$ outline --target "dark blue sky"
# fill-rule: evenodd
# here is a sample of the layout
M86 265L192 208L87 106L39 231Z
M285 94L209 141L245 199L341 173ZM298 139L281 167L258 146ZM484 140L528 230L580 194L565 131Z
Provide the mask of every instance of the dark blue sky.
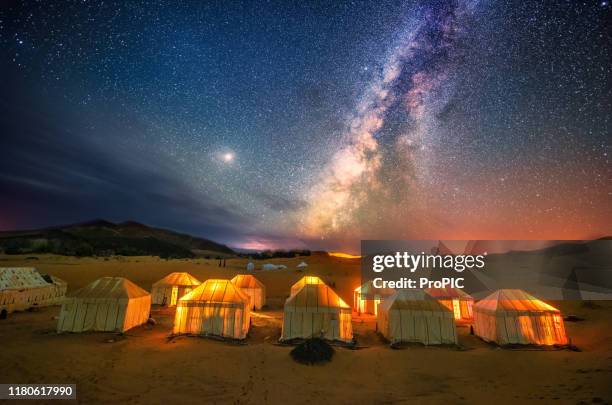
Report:
M0 229L36 227L100 218L136 221L181 230L242 247L299 246L353 249L361 238L579 238L599 236L611 232L610 118L612 114L610 8L607 2L523 2L449 1L303 2L291 5L286 2L124 2L116 1L33 2L7 1L0 8L0 106L0 132L3 154L0 164Z

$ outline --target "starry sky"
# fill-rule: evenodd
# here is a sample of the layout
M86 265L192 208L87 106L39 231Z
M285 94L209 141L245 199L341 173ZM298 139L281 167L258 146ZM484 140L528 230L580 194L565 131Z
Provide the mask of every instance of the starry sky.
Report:
M263 2L83 1L4 1L0 6L0 191L0 230L32 228L103 218L116 221L133 220L203 236L236 247L256 249L293 247L357 251L360 239L581 239L612 234L612 172L609 158L612 114L612 61L611 6L607 1L411 1Z

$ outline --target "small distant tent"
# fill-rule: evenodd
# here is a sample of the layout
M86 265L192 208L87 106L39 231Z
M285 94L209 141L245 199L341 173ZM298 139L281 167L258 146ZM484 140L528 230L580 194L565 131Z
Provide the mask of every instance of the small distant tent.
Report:
M459 288L452 288L430 288L425 290L425 292L453 311L454 318L457 323L470 323L473 319L473 310L474 298Z
M204 335L211 335L237 339L245 339L250 326L250 299L228 280L220 279L209 279L185 296L180 299L177 305L173 330L173 334Z
M351 309L329 286L322 284L305 284L298 292L287 299L284 308L284 315L281 339L283 341L299 338L305 339L315 337L321 337L325 339L350 342L353 337L351 318Z
M371 280L354 289L353 303L353 307L357 313L360 313L377 315L378 311L378 304L388 297L395 293L395 289L387 288L376 289Z
M173 272L153 284L151 293L153 304L175 306L178 300L183 296L188 293L202 283L188 272Z
M297 268L303 268L301 269L308 267L308 264L303 261L297 265Z
M559 310L522 290L514 289L502 289L491 294L474 305L474 330L476 335L487 341L495 342L501 345L510 344L535 344L540 345L567 344L568 340L565 332L563 320Z
M262 270L275 270L280 268L280 267L274 264L268 263L266 263L262 265Z
M303 276L299 281L292 285L290 292L290 295L293 295L297 293L304 285L313 284L325 284L319 277L315 276Z
M255 266L253 262L249 262L246 267L246 270L249 272L253 272L255 270Z
M249 296L250 302L250 308L253 309L260 310L265 305L266 299L266 290L265 285L252 275L246 274L238 274L230 281L244 293Z
M457 344L456 328L452 311L442 304L435 300L429 299L422 290L399 290L378 305L378 329L392 344L404 342L415 342L427 345L444 344Z
M117 332L124 332L146 322L149 318L151 302L151 294L125 278L119 277L102 277L69 295L62 304L57 327L58 332L110 331Z
M40 307L60 304L65 296L67 285L64 281L54 276L45 275L40 273L37 269L29 267L16 267L14 268L0 268L0 313L7 314L16 311L26 310L33 307Z

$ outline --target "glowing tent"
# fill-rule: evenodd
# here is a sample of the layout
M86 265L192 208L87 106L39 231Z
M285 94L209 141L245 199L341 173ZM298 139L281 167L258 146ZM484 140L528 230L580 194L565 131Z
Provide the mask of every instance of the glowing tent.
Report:
M208 335L212 335L244 340L248 332L250 325L250 299L228 280L218 279L209 279L178 301L173 330L173 334Z
M378 304L388 297L395 293L395 290L389 288L379 289L375 289L371 280L354 289L353 306L356 312L361 313L377 315L378 308Z
M260 310L265 305L266 299L266 289L264 284L262 283L252 275L248 275L240 274L231 279L231 282L250 298L250 308L253 309Z
M325 284L319 277L315 276L303 276L299 281L292 285L290 292L290 295L293 295L299 291L304 285L313 284Z
M178 300L202 283L200 281L188 273L184 272L174 272L153 284L151 293L153 304L175 306Z
M149 317L151 301L151 295L146 291L130 281L121 277L103 277L72 293L65 299L60 311L57 329L58 332L110 331L123 332L146 322Z
M40 274L37 269L28 267L21 267L17 268L0 268L0 313L5 315L14 311L19 311L28 309L34 307L39 307L60 304L64 298L66 292L67 284L62 280L56 277Z
M522 290L514 289L503 289L493 293L474 305L474 330L476 335L480 336L483 340L495 342L501 345L510 344L535 344L540 345L567 344L568 340L566 336L562 317L560 311Z
M443 344L457 344L456 328L452 311L442 304L435 300L429 299L422 290L399 290L378 305L378 330L393 344L403 342L418 342L426 345Z
M350 342L353 336L351 320L351 308L327 285L320 283L318 284L306 284L295 294L288 298L284 307L284 315L281 339L283 341L299 338L321 337L330 340L336 340Z
M459 323L470 323L473 319L473 310L474 298L459 288L452 288L435 288L425 289L426 293L433 297L452 311L453 311L455 321Z

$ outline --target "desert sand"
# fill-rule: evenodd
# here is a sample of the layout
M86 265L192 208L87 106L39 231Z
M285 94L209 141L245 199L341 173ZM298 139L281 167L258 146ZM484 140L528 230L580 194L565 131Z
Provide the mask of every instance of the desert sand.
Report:
M256 277L267 286L268 308L254 315L250 334L244 345L193 337L170 337L174 309L154 307L152 313L158 324L135 328L122 335L110 333L55 334L59 307L40 308L34 311L14 313L0 323L1 363L0 383L76 383L78 403L172 404L209 403L255 404L270 403L399 403L423 404L436 403L460 404L483 403L552 403L567 404L612 402L612 302L598 302L593 307L577 302L554 302L564 313L584 317L584 322L566 322L567 333L580 352L566 350L544 351L501 349L470 335L467 327L458 328L461 348L410 346L400 350L391 349L376 333L373 317L354 317L354 327L361 350L338 348L332 362L321 366L307 366L295 363L289 356L290 347L275 345L280 333L283 303L293 283L306 274L319 275L336 290L347 303L352 304L352 291L359 283L359 262L319 254L306 258L276 259L269 262L288 265L286 270L256 271ZM69 293L102 276L124 276L149 291L153 282L174 271L188 271L201 280L209 278L230 278L246 269L246 259L229 259L225 268L217 267L217 260L165 260L148 257L82 258L42 255L35 260L20 256L0 256L0 266L33 266L67 281ZM300 273L295 266L303 260L310 264L306 271Z

